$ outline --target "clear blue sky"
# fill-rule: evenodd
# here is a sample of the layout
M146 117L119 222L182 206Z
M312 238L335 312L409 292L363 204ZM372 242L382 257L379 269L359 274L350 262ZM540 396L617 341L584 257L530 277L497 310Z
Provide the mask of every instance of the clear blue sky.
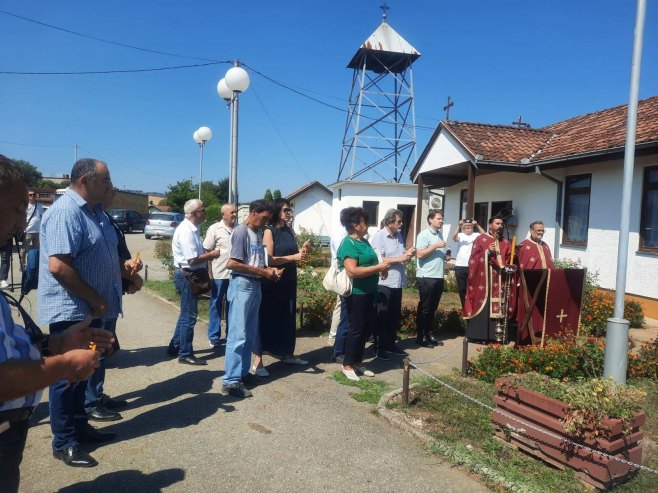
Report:
M450 119L507 124L521 116L536 127L627 102L635 11L634 0L475 1L389 0L389 24L423 54L414 65L417 125L435 127L444 114L442 108L449 94L455 102ZM216 84L230 66L224 64L198 68L130 74L64 76L0 75L0 153L34 163L45 175L69 173L73 160L73 144L81 146L79 157L90 156L107 160L116 187L165 192L168 185L189 177L197 181L199 152L191 134L202 124L213 129L213 139L206 145L204 179L218 180L228 175L229 112L216 94ZM2 10L76 32L144 48L200 58L227 60L237 58L271 77L333 105L346 108L352 73L345 67L360 44L379 26L382 0L292 1L201 1L159 0L94 2L74 0L64 2L4 0L0 5ZM266 188L280 189L284 195L316 178L327 185L336 180L346 113L317 104L251 73L251 86L240 99L239 187L241 201L259 198ZM79 71L150 68L204 63L200 61L139 51L75 36L0 13L0 71ZM658 95L658 3L650 1L647 9L640 97ZM418 154L423 150L432 130L418 129Z

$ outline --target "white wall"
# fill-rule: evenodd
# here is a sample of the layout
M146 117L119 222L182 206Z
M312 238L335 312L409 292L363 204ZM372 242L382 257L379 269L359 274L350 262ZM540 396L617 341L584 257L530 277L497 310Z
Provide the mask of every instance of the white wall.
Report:
M332 195L321 189L314 187L297 196L292 200L295 217L294 218L294 229L296 233L300 232L301 226L308 232L312 232L317 235L330 236L332 231L331 226Z
M377 226L369 226L368 233L371 237L380 229L379 224L388 209L395 208L399 205L416 205L417 186L413 185L388 183L354 182L341 182L330 187L334 190L332 205L332 232L344 227L340 223L340 211L347 207L362 207L364 201L379 201L378 217L369 219L375 219Z
M475 202L489 202L489 211L491 215L491 201L512 200L514 210L518 220L517 243L526 238L529 223L538 219L544 221L546 227L545 240L556 258L580 260L583 265L599 274L599 286L614 290L616 281L618 238L621 219L621 197L623 160L605 162L547 171L546 173L562 181L568 176L588 173L592 173L588 243L586 247L556 244L556 240L561 240L561 230L557 231L556 238L555 211L557 187L549 180L533 173L525 174L504 173L476 176L475 189ZM637 157L633 180L626 288L627 293L658 299L658 256L637 251L639 247L639 228L643 171L644 167L658 164L658 157ZM466 181L446 189L444 237L452 232L452 227L458 222L460 189L466 188Z

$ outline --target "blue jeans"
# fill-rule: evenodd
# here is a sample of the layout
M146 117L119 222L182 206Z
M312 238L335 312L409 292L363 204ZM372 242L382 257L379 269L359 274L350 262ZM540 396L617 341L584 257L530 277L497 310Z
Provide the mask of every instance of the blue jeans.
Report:
M336 357L344 354L345 343L347 331L349 326L349 318L347 315L347 299L344 297L340 297L340 314L339 323L337 327L334 345L334 357Z
M85 408L86 412L90 412L95 408L101 405L101 400L103 393L104 383L105 377L106 359L105 357L101 357L99 366L89 378L87 381L85 400ZM116 334L116 329L117 319L115 318L103 320L102 328Z
M261 298L261 286L259 278L251 278L233 275L229 286L227 298L230 304L229 317L231 330L228 334L225 355L225 373L223 379L224 385L236 384L248 373L251 362L252 345L258 332L259 316L259 309Z
M176 269L174 276L174 281L175 287L180 297L180 312L173 337L169 345L179 350L179 359L192 356L192 344L194 333L194 327L197 320L198 310L198 299L192 294L191 289L185 277L182 273L180 269Z
M56 452L78 444L76 433L84 431L88 423L84 406L87 381L76 382L70 384L65 378L52 383L49 388L49 400L50 424L53 435L52 447ZM50 324L50 334L57 334L62 332L79 321L63 321ZM94 327L101 327L102 319L94 319L90 325Z
M215 345L218 344L221 336L221 323L223 303L224 299L227 295L229 284L229 279L221 279L219 280L214 280L211 289L211 297L209 309L209 313L208 336L209 342ZM227 315L226 320L226 334L228 335L229 324ZM229 308L229 303L227 299L226 306L226 311L228 314Z

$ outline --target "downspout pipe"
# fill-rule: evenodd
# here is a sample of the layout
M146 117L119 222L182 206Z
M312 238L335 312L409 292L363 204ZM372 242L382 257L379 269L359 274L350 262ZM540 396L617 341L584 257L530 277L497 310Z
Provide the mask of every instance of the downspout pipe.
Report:
M562 226L561 219L562 221L562 206L563 182L553 177L542 172L539 166L535 166L535 173L549 180L557 185L555 220L557 226L554 237L554 246L553 251L555 259L559 257L559 253L560 237L559 233Z

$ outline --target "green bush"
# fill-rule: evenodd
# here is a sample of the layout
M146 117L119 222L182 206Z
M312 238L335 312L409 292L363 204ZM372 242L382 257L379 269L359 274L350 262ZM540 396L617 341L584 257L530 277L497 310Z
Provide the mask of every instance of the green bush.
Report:
M205 234L210 226L221 219L221 204L213 204L205 206L206 214L200 228L202 240L205 236Z
M307 267L298 270L298 307L300 311L301 327L312 330L319 331L326 330L330 323L336 296L326 291L322 285L323 274L311 267Z
M407 277L407 287L412 288L417 288L417 263L415 258L413 258L404 264Z
M297 236L297 243L300 249L308 239L311 243L307 257L303 262L299 262L299 268L314 267L326 267L330 265L330 252L328 248L323 248L321 245L320 236L313 233L302 230Z
M174 262L172 248L172 239L157 239L154 249L154 256L161 261L164 268L168 270L170 278L173 278L174 269L173 262Z
M457 309L444 309L440 308L436 311L433 327L434 333L442 333L446 332L455 333L463 333L466 325L461 316L461 312ZM408 335L416 335L416 323L417 319L416 315L417 311L416 307L411 308L403 305L401 310L400 333Z

